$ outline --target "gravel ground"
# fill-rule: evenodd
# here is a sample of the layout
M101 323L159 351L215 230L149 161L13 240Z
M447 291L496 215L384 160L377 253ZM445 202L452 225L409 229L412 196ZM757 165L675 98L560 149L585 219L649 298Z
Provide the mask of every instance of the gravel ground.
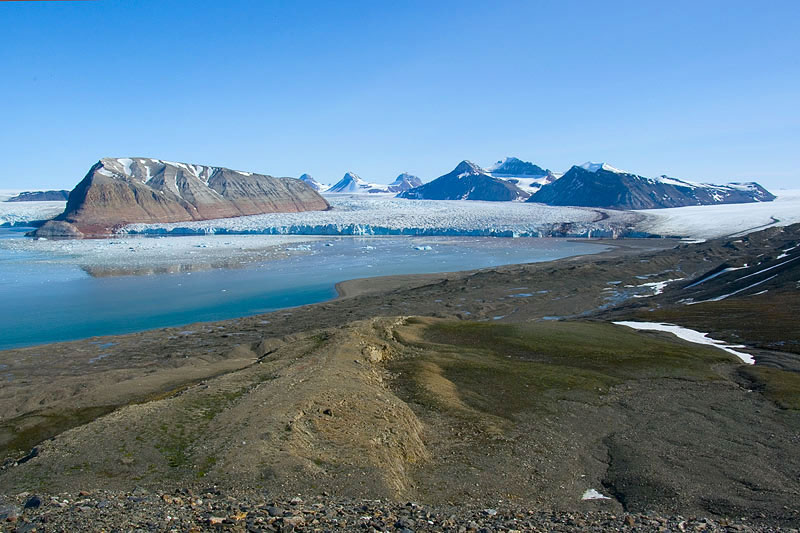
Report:
M406 533L416 531L489 532L500 531L657 531L661 532L798 531L760 525L743 520L619 513L602 510L602 501L586 501L586 512L538 512L500 501L494 508L471 509L460 507L431 507L411 502L402 503L377 500L349 501L333 501L324 495L310 499L273 500L268 494L223 493L214 486L194 492L183 489L172 493L150 492L140 488L130 492L86 492L52 495L22 493L11 497L0 497L0 532L62 532L83 531L184 532L217 531L267 532L274 531L398 531Z

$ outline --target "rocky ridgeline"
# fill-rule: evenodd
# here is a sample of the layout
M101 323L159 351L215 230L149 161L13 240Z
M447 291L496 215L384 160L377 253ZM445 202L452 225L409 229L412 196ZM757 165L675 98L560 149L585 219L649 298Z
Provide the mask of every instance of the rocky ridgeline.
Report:
M115 228L128 223L153 223L216 219L268 213L325 210L331 207L315 190L299 179L281 178L217 167L180 163L144 158L104 158L94 165L80 183L70 192L65 211L53 221L47 223L34 234L38 237L74 237L108 235Z
M550 512L531 510L500 501L495 508L431 507L412 502L404 503L375 500L353 501L335 501L325 495L306 500L301 498L275 499L263 494L222 493L216 486L196 491L181 489L171 493L152 492L139 488L130 493L102 491L52 495L20 494L0 500L0 531L23 533L48 531L133 531L137 532L184 531L192 532L209 531L285 532L300 531L354 531L363 532L396 531L406 533L417 531L477 532L552 531L763 532L779 531L798 532L794 529L767 526L742 520L716 519L648 514L615 513L602 509L602 502L586 502L586 512Z

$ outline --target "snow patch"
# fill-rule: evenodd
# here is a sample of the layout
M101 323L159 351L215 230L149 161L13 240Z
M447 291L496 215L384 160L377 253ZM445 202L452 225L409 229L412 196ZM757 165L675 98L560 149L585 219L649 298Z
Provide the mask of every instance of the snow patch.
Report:
M628 172L618 169L607 164L603 162L595 162L587 161L587 162L579 166L584 169L590 172L595 173L599 170L603 170L615 173L622 174L629 174Z
M650 282L639 285L635 287L648 287L653 289L653 293L649 295L634 295L635 299L636 298L648 297L657 295L662 294L665 287L670 283L682 280L686 278L677 278L654 282Z
M765 279L752 284L742 289L726 294L713 298L707 300L686 302L686 305L691 305L708 302L720 301L725 299L731 296L744 292L752 288L762 284L778 276L776 274Z
M607 500L612 499L604 495L594 489L588 489L582 494L581 500Z
M670 333L684 340L695 343L708 345L717 347L740 358L745 364L755 364L754 358L749 354L733 350L733 348L743 348L746 346L740 345L729 345L721 341L709 338L707 334L672 324L664 323L654 323L630 321L617 321L613 324L629 327L637 330L662 331Z

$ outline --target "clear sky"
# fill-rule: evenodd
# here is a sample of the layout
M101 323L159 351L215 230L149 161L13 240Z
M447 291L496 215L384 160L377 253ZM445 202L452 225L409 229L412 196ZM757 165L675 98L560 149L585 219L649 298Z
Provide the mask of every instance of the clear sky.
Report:
M485 166L509 154L560 172L587 160L601 161L647 176L664 174L697 181L721 182L756 179L769 188L800 188L800 1L526 1L276 2L261 0L96 0L0 2L0 188L73 187L95 161L104 156L143 156L295 177L306 171L324 183L334 182L350 169L370 181L387 183L404 170L429 180L449 171L463 158Z

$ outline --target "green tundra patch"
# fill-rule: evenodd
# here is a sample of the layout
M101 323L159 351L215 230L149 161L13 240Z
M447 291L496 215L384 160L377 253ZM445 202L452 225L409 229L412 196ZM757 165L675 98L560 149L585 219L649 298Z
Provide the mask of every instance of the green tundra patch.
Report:
M669 378L699 381L722 379L711 367L715 364L734 361L732 357L720 350L687 343L667 336L642 333L606 323L580 322L557 322L514 325L468 322L417 321L425 329L408 342L418 349L417 356L400 359L394 365L402 378L398 381L417 403L437 408L467 406L477 412L507 419L522 411L544 408L550 400L568 398L581 401L593 401L613 386L628 380Z

